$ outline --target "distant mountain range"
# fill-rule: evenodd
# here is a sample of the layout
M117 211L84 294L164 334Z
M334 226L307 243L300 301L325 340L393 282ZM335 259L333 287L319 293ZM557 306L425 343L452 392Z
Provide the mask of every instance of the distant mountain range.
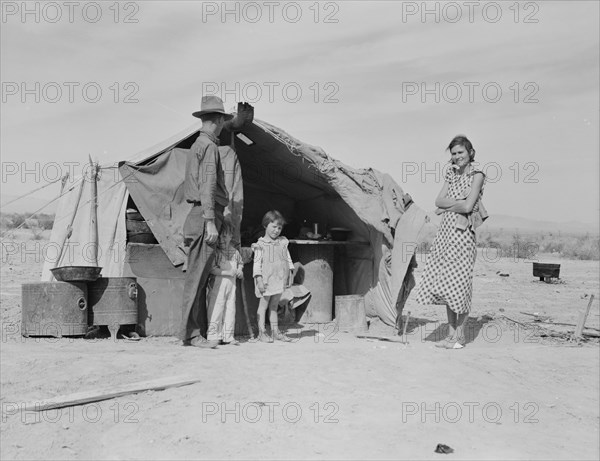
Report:
M570 233L584 233L599 234L599 223L584 223L575 221L565 222L541 221L526 218L507 215L494 214L481 226L480 230L497 230L501 229L510 230L518 229L524 232L551 231ZM20 199L6 206L2 206L0 210L3 213L32 213L43 207L50 200L31 196ZM58 201L52 203L42 210L41 213L51 214L55 213ZM17 196L6 195L1 196L1 203L5 203L13 200ZM438 224L442 220L431 211L430 215L434 224Z

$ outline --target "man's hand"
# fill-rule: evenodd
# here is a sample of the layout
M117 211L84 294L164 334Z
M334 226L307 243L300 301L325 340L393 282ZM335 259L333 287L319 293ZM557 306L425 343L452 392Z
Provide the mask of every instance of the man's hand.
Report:
M252 105L245 103L239 102L237 108L237 114L232 121L231 127L236 130L241 129L244 125L253 121L254 113L254 109Z
M257 276L256 279L256 284L258 289L262 296L266 290L266 288L263 282L262 276Z
M217 242L218 236L218 231L215 224L213 220L208 220L206 223L206 240L207 244L212 245L213 245Z
M438 208L435 210L435 214L438 215L440 215L444 213L445 211L444 209Z
M238 279L243 279L243 270L240 268L238 268L235 275L236 275Z

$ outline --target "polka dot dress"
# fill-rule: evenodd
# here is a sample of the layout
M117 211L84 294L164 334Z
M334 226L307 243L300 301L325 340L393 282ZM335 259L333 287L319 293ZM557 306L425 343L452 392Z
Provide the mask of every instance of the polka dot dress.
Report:
M471 311L473 269L476 257L476 242L474 230L469 226L466 230L456 229L456 220L459 215L454 212L444 212L442 216L442 221L428 255L425 269L417 288L416 302L420 304L427 304L446 305L454 312L460 314L467 313ZM452 167L446 175L445 179L449 182L448 197L453 198L464 198L470 191L473 175L477 170L471 169L469 174L458 175Z

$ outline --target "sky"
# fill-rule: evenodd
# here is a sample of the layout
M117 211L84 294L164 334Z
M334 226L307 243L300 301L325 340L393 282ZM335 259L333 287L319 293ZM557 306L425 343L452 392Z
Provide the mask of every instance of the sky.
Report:
M2 83L0 142L2 195L16 196L37 189L68 171L82 172L89 156L105 164L134 157L136 153L180 132L196 121L190 114L199 109L202 93L222 96L229 111L241 100L253 103L256 118L277 126L304 142L322 147L329 155L355 168L374 168L390 174L423 210L432 210L442 183L442 170L450 157L445 148L456 134L466 134L474 144L478 165L488 175L483 198L490 215L503 214L556 222L577 221L599 224L600 11L598 1L464 2L339 1L335 2L210 2L188 1L87 2L2 2L0 75ZM33 195L48 200L59 194L58 182Z

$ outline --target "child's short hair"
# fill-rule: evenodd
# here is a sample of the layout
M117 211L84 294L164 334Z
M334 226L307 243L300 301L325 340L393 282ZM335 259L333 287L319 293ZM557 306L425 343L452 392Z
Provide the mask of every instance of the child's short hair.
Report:
M275 222L280 222L282 226L286 224L286 220L280 212L276 210L272 210L267 212L264 216L262 220L262 224L263 228L266 228L270 223Z
M230 220L226 219L225 219L222 224L219 234L219 236L224 235L228 235L233 236L234 231L234 227L232 222Z

